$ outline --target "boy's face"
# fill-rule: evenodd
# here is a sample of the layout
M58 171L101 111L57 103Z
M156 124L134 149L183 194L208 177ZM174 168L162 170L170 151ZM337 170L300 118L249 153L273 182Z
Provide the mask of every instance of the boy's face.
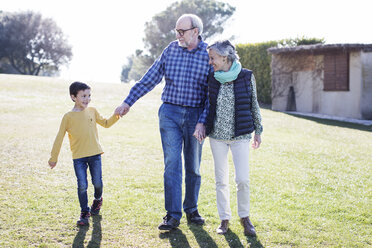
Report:
M91 100L91 96L90 89L85 89L87 90L82 90L78 91L77 96L75 96L71 95L72 100L75 102L75 108L82 110L84 110L88 105Z

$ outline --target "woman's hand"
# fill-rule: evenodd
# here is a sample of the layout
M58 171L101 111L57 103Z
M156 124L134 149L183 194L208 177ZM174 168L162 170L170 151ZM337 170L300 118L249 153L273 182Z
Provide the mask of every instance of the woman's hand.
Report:
M256 134L255 133L254 138L252 145L252 148L255 149L259 148L261 143L261 139L260 135Z
M201 142L205 139L206 135L205 127L203 123L197 123L193 136L200 142L198 143L203 143Z

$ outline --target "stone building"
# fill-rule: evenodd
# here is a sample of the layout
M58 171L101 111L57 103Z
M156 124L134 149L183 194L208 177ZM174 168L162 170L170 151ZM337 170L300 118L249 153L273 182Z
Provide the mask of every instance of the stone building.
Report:
M268 50L272 55L271 69L272 71L272 109L279 111L293 111L309 113L315 113L334 116L358 119L372 119L372 44L316 44L314 45L305 45L287 48L269 48Z

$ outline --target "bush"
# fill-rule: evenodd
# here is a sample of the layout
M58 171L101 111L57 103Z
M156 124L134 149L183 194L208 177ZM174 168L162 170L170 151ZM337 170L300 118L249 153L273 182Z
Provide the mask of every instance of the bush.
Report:
M271 104L271 69L270 65L271 61L271 55L267 51L268 48L277 46L279 42L275 41L271 41L267 42L251 44L240 44L236 45L236 49L239 56L242 67L252 70L254 74L256 81L257 89L258 101L264 103Z

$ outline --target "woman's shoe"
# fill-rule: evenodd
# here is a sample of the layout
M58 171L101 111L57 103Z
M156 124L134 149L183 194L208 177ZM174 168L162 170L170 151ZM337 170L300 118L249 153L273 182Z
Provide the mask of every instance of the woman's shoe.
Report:
M217 233L222 235L223 234L227 233L228 228L229 224L229 220L222 220L220 225L216 230Z
M244 217L246 218L241 218L241 223L244 228L244 234L247 236L256 236L256 232L254 227L249 218L250 217Z

